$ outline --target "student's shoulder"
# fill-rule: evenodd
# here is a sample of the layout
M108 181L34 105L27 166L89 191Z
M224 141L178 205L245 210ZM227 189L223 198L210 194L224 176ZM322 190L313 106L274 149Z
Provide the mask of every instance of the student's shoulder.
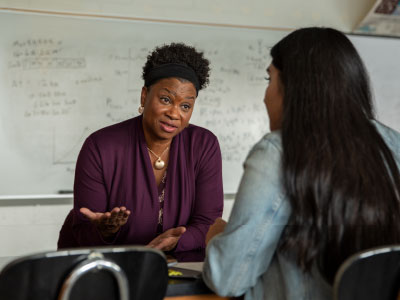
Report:
M374 120L373 122L375 125L378 131L381 135L389 147L390 148L396 152L396 153L400 151L400 132L397 131L385 125L378 121Z
M281 136L279 131L275 131L270 133L265 134L252 148L249 152L243 165L245 170L256 170L255 174L258 178L262 173L262 177L279 178L281 171L282 148L281 141Z
M249 155L253 153L254 152L274 152L281 153L282 151L282 146L281 135L280 131L274 131L265 134L252 148L250 151Z

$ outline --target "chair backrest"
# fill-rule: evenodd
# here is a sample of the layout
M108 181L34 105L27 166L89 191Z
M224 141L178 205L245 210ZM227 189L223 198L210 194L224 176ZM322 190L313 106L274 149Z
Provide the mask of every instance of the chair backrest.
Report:
M391 246L386 246L363 251L352 256L343 263L336 274L333 287L335 300L388 300L392 300L397 299L400 285L400 245L393 245Z
M168 275L167 262L164 254L160 251L140 246L131 246L129 247L106 247L66 250L42 253L19 258L9 263L0 273L0 298L14 300L64 300L71 299L78 300L85 299L108 300L119 299L123 300L132 299L164 299L168 283Z

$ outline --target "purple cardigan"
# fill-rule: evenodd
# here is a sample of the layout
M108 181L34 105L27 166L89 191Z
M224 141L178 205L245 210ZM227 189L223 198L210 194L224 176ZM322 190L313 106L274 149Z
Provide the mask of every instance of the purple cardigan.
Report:
M142 115L102 129L90 135L86 140L79 155L76 167L74 189L74 208L68 216L61 230L58 244L59 248L86 246L137 244L146 244L156 237L159 209L157 187L146 145L142 124ZM217 138L210 131L194 125L190 125L172 140L166 181L163 223L163 230L184 225L187 229L178 242L176 252L205 248L205 236L209 227L217 217L222 216L223 204L222 165L221 154ZM126 206L131 212L128 221L117 234L113 242L109 243L105 242L97 230L79 211L82 206L97 212L109 211L116 206Z

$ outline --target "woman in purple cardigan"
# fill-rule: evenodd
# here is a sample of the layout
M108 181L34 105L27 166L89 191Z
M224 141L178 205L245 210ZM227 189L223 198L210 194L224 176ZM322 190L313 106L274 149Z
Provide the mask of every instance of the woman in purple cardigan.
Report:
M209 61L192 47L172 43L155 49L148 57L143 70L144 86L141 93L140 116L102 129L90 135L86 140L82 148L77 161L74 186L74 208L67 217L60 233L58 248L65 248L89 246L134 244L145 245L167 251L184 251L204 248L207 230L217 217L222 216L223 204L222 171L221 154L217 138L208 130L189 124L198 92L208 84L209 70Z

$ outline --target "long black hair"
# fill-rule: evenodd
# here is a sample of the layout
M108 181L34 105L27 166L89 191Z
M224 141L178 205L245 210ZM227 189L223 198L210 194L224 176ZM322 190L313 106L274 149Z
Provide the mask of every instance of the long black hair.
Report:
M392 153L377 130L373 121L374 115L368 75L361 59L352 43L342 32L329 28L317 28L313 27L296 30L280 41L271 49L272 63L280 72L280 77L284 86L283 115L281 132L282 136L283 154L282 163L285 189L292 207L292 215L281 239L280 251L294 249L297 257L297 263L305 270L310 270L311 266L315 263L326 278L331 281L340 264L349 256L355 252L375 246L400 242L400 175Z

